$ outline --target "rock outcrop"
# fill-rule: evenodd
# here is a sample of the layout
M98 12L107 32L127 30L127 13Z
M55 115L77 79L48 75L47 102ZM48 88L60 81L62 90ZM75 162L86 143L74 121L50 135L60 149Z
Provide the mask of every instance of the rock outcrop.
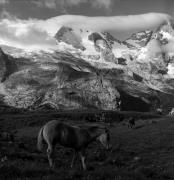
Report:
M60 28L56 34L55 37L56 38L58 42L62 42L72 45L73 47L84 51L85 49L86 48L82 45L82 41L81 36L80 38L72 28L63 26L63 27Z
M103 59L105 61L116 63L117 63L117 60L112 51L112 43L111 39L110 41L107 41L107 39L105 39L104 35L106 36L104 33L103 37L102 34L98 33L95 32L95 33L90 34L88 37L88 39L94 43L94 46L97 52L101 53L100 54L101 59Z
M3 82L12 74L16 71L17 71L17 66L13 60L12 60L10 56L6 55L0 47L0 81Z
M81 59L81 66L79 61L76 68L74 63L73 65L71 57L66 56L66 62L62 61L63 62L47 62L51 59L47 59L47 61L43 61L43 59L36 61L32 61L31 59L25 60L21 65L21 58L10 58L15 63L19 70L11 74L3 83L6 92L4 95L4 101L7 105L12 106L17 108L28 109L36 109L44 105L48 105L53 108L60 109L96 109L117 110L118 107L117 102L120 97L119 93L116 88L114 88L109 80L105 79L101 79L96 73L94 68L88 64L84 63ZM87 65L91 72L86 72L85 69ZM9 56L2 52L4 57L2 58L6 58ZM27 65L25 65L25 61L29 61ZM75 70L78 66L81 69ZM4 74L1 75L4 77ZM60 61L61 59L57 60Z

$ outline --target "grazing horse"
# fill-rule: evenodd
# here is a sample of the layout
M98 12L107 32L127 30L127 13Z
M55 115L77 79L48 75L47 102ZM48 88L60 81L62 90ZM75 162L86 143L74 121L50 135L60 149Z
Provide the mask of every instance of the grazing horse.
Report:
M86 170L85 157L85 151L88 145L94 141L99 140L102 145L107 149L111 148L110 143L109 145L110 135L109 131L106 127L96 126L74 126L66 124L66 123L55 120L52 120L44 125L40 130L38 134L38 140L37 144L38 150L40 150L41 151L43 143L44 140L48 145L47 150L47 154L50 167L54 167L53 158L53 157L55 146L58 143L63 146L65 147L72 148L74 151L73 158L71 163L71 167L73 167L74 161L77 155L79 155L81 160L83 169Z

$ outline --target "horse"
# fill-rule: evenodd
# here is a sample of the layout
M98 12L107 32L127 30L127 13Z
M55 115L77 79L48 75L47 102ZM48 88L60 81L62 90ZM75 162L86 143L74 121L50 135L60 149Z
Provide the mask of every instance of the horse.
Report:
M45 141L47 145L47 154L50 167L50 168L54 168L53 155L54 157L54 150L57 143L65 147L73 149L73 156L71 164L71 168L72 168L76 157L79 155L82 163L83 170L86 170L85 157L86 148L87 148L89 144L93 142L98 140L107 150L111 149L110 140L110 134L109 129L103 126L97 125L89 126L78 126L70 125L66 123L56 120L52 120L47 123L43 126L41 128L38 134L37 143L37 147L39 151L41 151L43 146L43 142Z

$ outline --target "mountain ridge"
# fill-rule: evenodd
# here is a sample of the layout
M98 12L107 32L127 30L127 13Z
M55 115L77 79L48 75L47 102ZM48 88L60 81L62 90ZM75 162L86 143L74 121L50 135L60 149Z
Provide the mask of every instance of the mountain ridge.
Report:
M10 72L2 82L9 95L4 95L4 101L8 104L21 108L36 108L43 104L50 104L57 109L67 108L74 109L92 108L114 110L122 108L127 109L124 102L131 98L138 100L148 107L144 109L153 111L162 106L167 112L173 105L173 91L174 87L171 80L174 78L168 69L172 67L173 61L172 43L174 34L172 28L169 23L164 23L153 31L148 29L133 34L122 41L114 37L108 32L96 32L91 30L78 28L74 29L63 25L56 33L54 37L57 41L57 50L50 52L42 51L36 52L24 52L11 47L4 47L5 54L2 52L0 57L4 68L7 68ZM11 60L17 67L16 71L12 71L4 64L4 59L8 59L6 53L11 54ZM5 71L2 69L2 75L0 77L3 77ZM120 98L123 105L119 106ZM139 109L143 112L143 106ZM164 98L167 101L163 102Z

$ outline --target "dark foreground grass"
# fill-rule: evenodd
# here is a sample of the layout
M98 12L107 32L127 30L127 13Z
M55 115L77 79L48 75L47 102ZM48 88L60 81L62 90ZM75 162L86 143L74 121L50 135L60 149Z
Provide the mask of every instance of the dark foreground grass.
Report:
M147 166L147 167L142 165L138 167L134 168L127 168L125 167L119 168L116 166L112 167L109 165L102 166L98 166L98 168L94 169L89 169L85 172L81 170L74 168L76 169L69 169L60 168L56 170L51 170L47 167L42 166L38 167L34 164L32 165L29 163L23 164L23 167L18 165L14 163L15 164L11 164L1 165L0 169L1 175L0 174L0 179L10 179L8 180L15 179L17 180L22 179L20 180L26 179L28 180L33 179L54 180L71 179L69 180L77 179L82 180L80 179L93 180L113 180L117 179L122 180L136 180L157 179L173 179L172 172L162 171L157 169L157 167L151 167Z
M161 180L174 179L174 121L171 119L164 118L156 123L141 123L135 125L141 128L129 129L125 125L113 123L111 129L111 141L113 146L112 151L105 151L97 142L90 145L87 151L87 171L83 172L79 158L74 167L70 169L70 164L72 157L72 150L57 146L55 155L56 169L49 169L46 153L46 147L44 147L43 153L38 153L36 146L37 134L40 127L47 121L52 119L46 119L44 115L36 118L26 114L24 115L18 115L14 117L9 115L1 119L0 124L0 131L8 129L16 132L14 142L9 142L1 138L0 139L0 180L46 180L147 180ZM66 116L66 121L69 121Z

